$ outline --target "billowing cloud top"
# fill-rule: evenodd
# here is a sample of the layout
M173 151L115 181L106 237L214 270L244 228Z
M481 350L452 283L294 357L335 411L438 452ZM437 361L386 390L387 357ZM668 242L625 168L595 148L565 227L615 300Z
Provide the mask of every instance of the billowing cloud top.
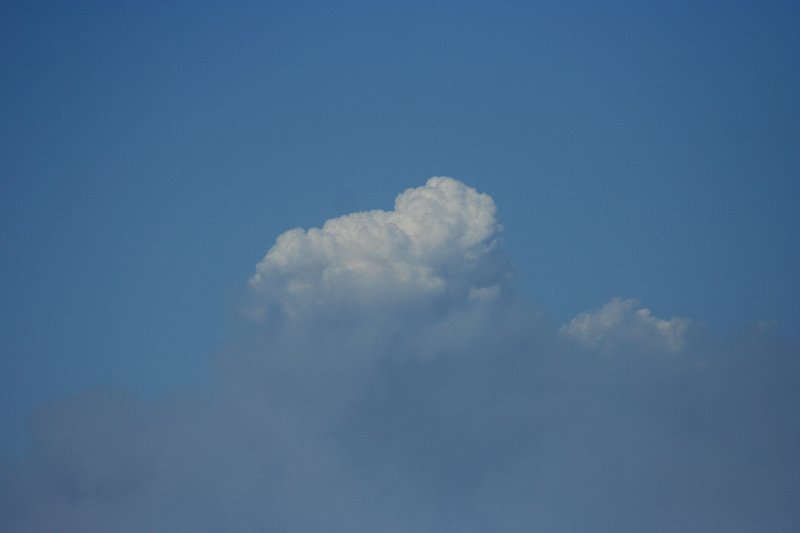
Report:
M282 234L259 263L249 283L257 293L265 297L268 308L278 308L291 317L330 302L368 304L378 301L415 301L447 296L448 301L486 300L496 294L502 273L492 266L489 258L496 245L496 239L501 227L495 219L495 206L491 197L448 177L431 177L424 186L407 190L397 197L393 211L378 210L354 213L329 220L320 228L293 229Z
M625 347L674 352L682 349L686 335L691 324L689 318L673 317L667 320L654 316L649 309L640 306L639 300L614 298L598 310L582 313L568 323L561 327L560 332L586 346L610 349Z

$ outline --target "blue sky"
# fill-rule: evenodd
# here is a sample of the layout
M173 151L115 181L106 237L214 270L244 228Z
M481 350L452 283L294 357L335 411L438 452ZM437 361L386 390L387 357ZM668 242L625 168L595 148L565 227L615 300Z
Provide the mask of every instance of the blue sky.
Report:
M38 405L102 383L148 397L209 382L209 361L238 347L248 279L278 235L293 227L317 227L337 215L374 209L391 210L396 195L435 176L450 176L492 197L502 229L502 247L513 265L515 295L555 330L586 310L596 310L614 298L637 298L658 317L686 317L730 338L766 324L782 338L797 340L800 261L800 174L800 10L794 2L426 2L112 3L4 2L0 8L0 369L0 450L15 457L26 453L25 417Z

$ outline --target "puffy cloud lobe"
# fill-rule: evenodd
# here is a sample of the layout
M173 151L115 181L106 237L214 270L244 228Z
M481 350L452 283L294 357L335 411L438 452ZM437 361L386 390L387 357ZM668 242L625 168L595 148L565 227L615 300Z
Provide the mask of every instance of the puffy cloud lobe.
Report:
M686 336L692 323L688 318L673 317L668 320L658 318L648 309L640 306L640 302L635 299L627 299L613 298L598 310L582 313L559 329L562 334L584 345L603 349L628 348L673 352L683 349Z
M269 311L277 309L289 316L331 305L390 303L446 300L450 303L469 301L486 301L496 294L503 275L502 269L495 268L491 260L501 228L495 217L495 206L492 198L449 177L432 177L424 186L407 190L397 197L393 211L377 210L353 213L329 220L320 228L294 229L283 233L258 264L249 284L263 298Z

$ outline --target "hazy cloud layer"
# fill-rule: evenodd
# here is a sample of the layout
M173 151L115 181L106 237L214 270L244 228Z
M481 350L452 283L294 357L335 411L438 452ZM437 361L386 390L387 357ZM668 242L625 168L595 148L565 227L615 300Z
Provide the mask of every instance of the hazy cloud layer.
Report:
M634 300L614 300L554 331L534 312L502 295L509 275L497 245L498 226L491 198L448 178L435 178L398 196L394 211L357 213L329 221L320 229L283 233L258 266L251 283L267 313L250 337L216 363L213 385L207 390L146 402L118 391L99 389L41 407L31 418L33 450L25 463L5 466L0 484L0 529L17 532L100 531L437 531L787 531L796 528L800 438L797 347L761 330L731 340L703 332L686 335L692 323L683 318L658 319ZM647 357L654 350L681 357Z

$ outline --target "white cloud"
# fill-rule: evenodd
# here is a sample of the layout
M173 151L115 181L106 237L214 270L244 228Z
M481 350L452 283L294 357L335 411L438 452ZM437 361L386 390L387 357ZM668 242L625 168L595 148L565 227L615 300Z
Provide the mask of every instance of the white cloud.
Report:
M434 178L425 186L401 194L393 211L358 213L330 221L321 229L293 230L279 237L250 281L261 296L249 317L263 323L213 362L208 386L145 401L104 389L44 405L31 418L31 455L12 469L0 463L0 529L17 532L64 531L379 531L383 532L518 531L790 531L797 523L799 405L797 349L752 331L751 341L706 339L690 353L703 357L602 357L606 354L677 351L694 323L683 318L659 319L635 300L614 299L600 309L580 315L560 329L562 335L587 346L577 358L568 342L554 342L555 333L515 299L503 297L505 271L494 245L499 228L491 199L448 178ZM273 320L262 309L299 313L322 305L326 315L308 314L309 320ZM371 304L351 320L327 320L347 312L351 302Z
M629 347L642 349L675 352L683 348L686 335L692 323L689 319L681 317L673 317L668 320L658 318L648 309L640 306L640 302L635 299L627 299L613 298L598 310L582 313L559 329L562 334L586 346L610 349Z
M263 299L270 310L278 309L290 317L335 302L338 306L349 303L361 305L379 303L385 306L394 302L445 301L449 302L484 301L496 295L504 273L490 261L501 227L495 219L495 206L492 198L451 178L433 176L424 186L407 190L397 197L393 211L377 210L353 213L329 220L320 228L289 230L281 235L256 267L256 272L250 279L250 285Z

